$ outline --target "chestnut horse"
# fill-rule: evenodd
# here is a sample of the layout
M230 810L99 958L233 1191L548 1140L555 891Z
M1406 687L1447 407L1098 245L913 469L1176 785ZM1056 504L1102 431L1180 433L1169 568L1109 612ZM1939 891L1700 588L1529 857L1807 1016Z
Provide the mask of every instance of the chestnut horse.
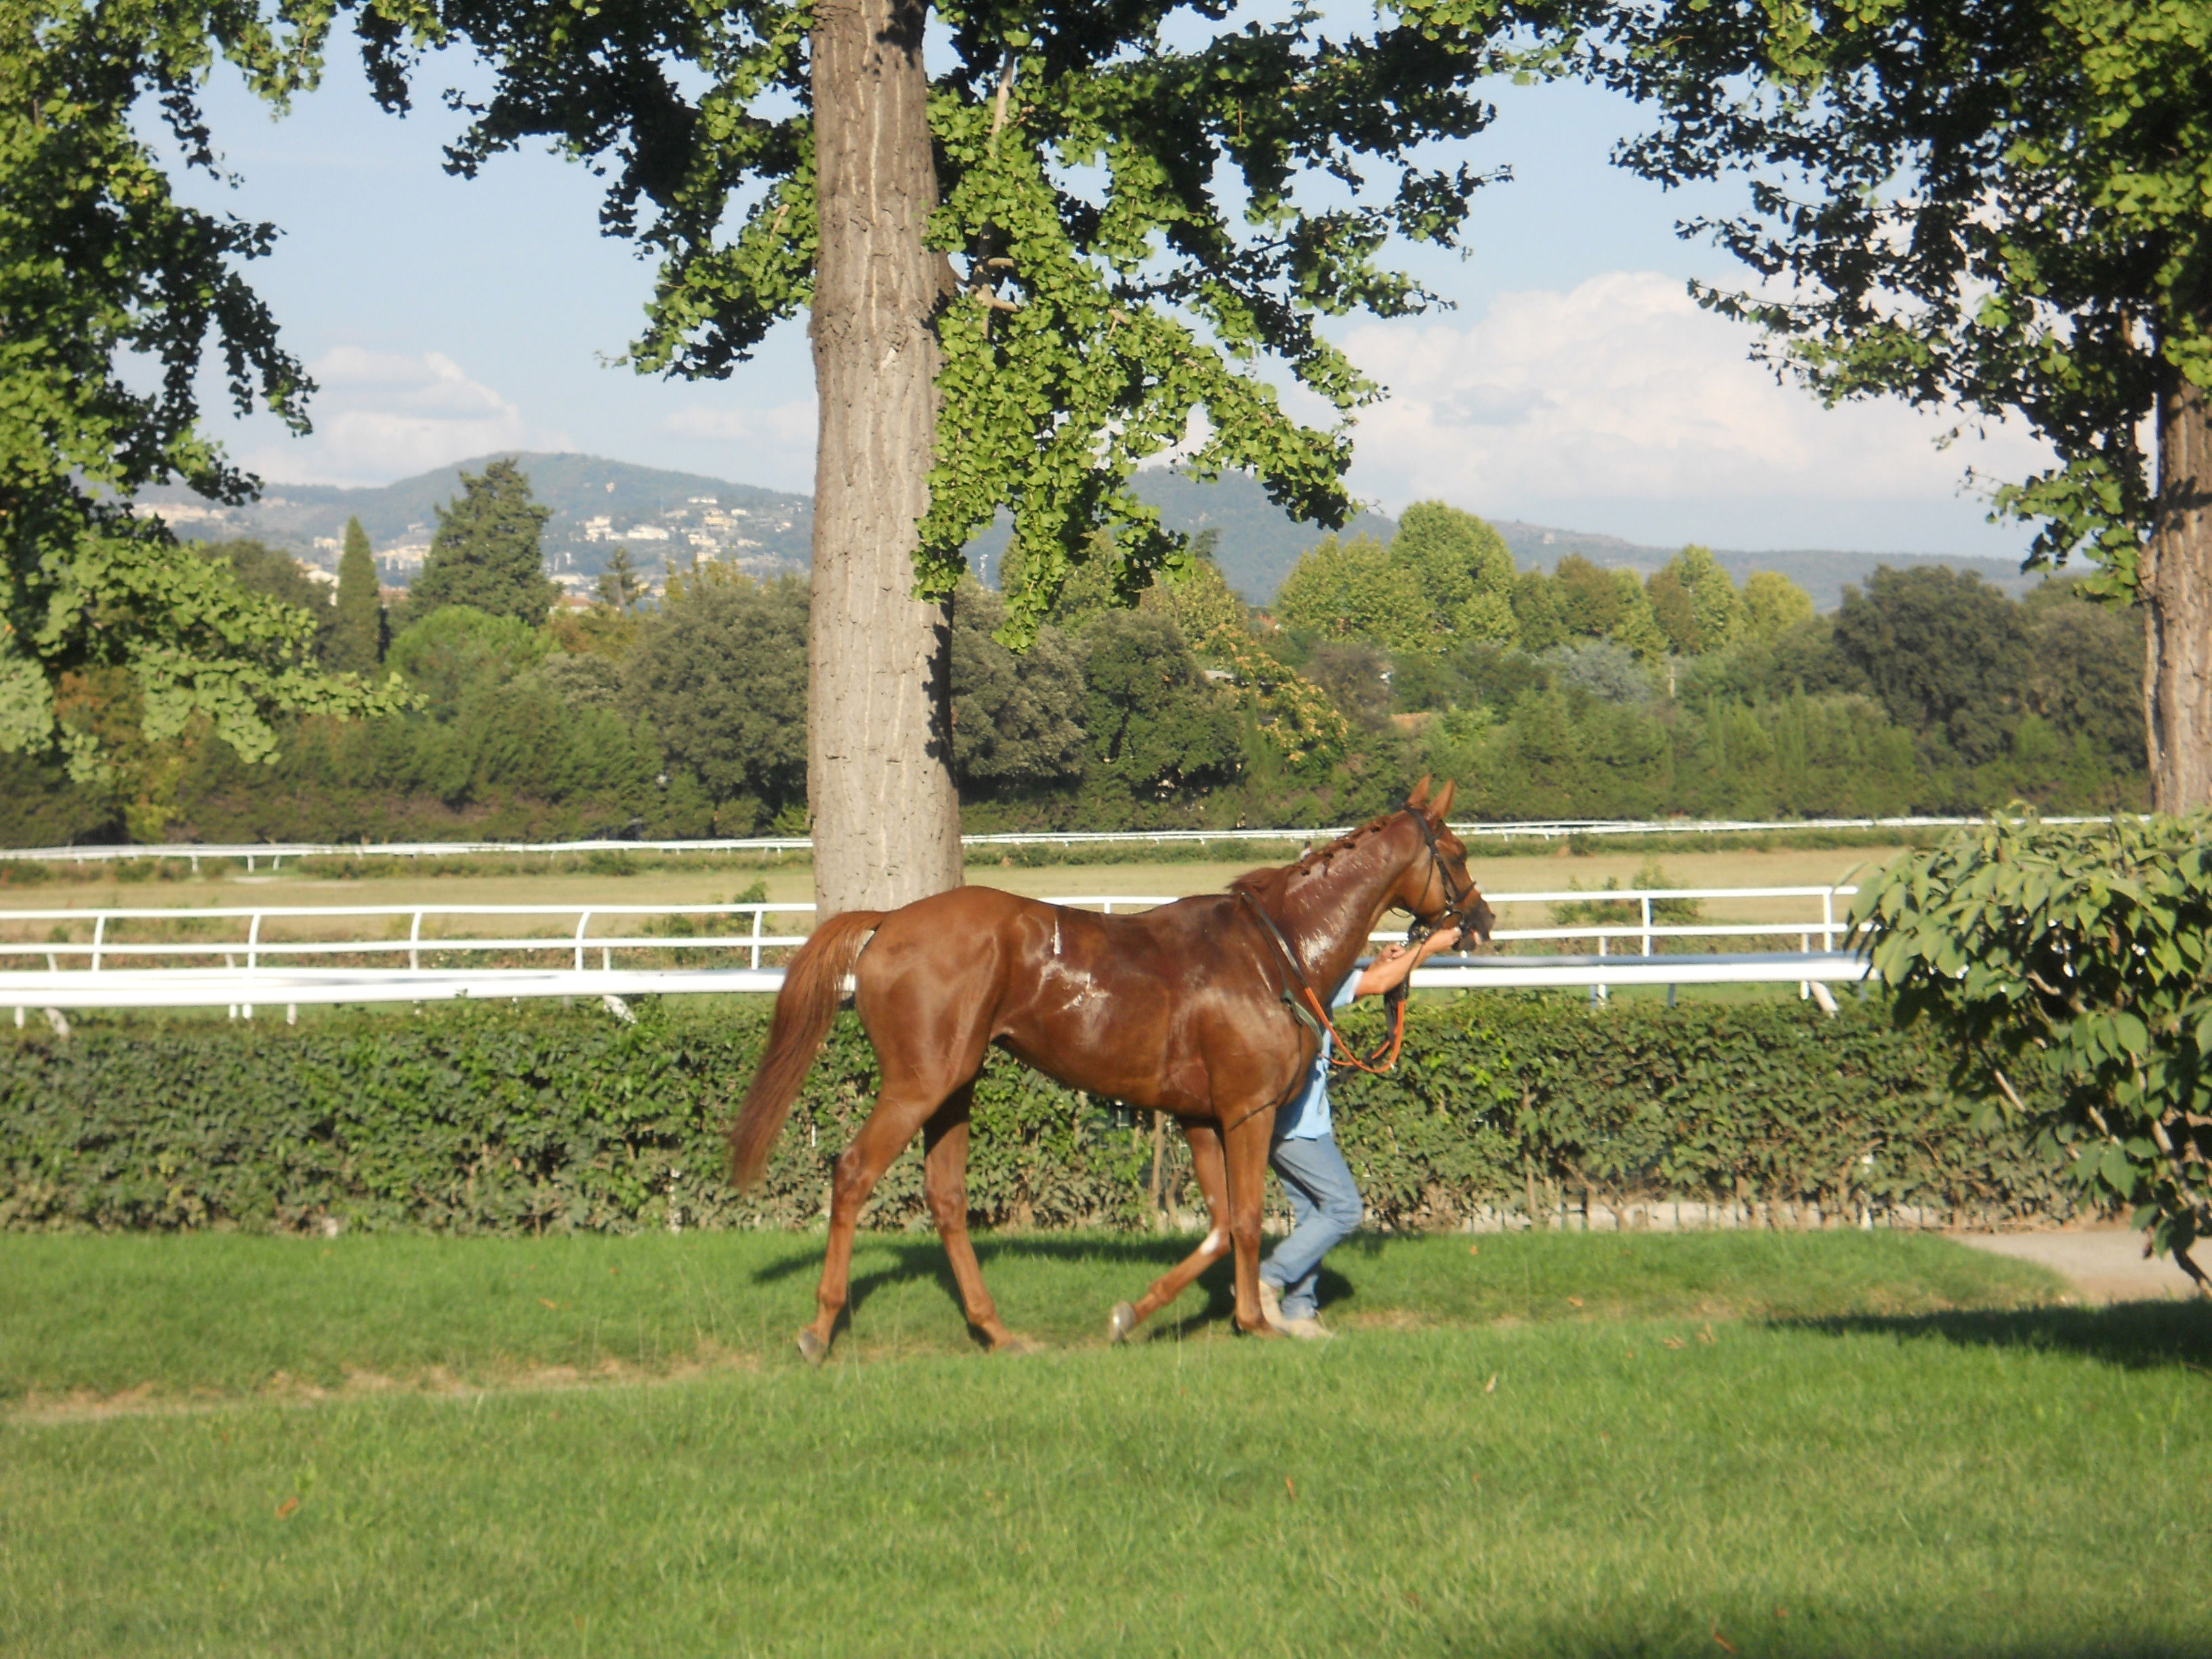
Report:
M849 1261L858 1217L882 1172L919 1130L926 1140L925 1191L972 1327L997 1352L1024 1346L1000 1321L968 1238L965 1176L972 1085L992 1043L1070 1087L1175 1115L1186 1137L1213 1223L1203 1243L1137 1302L1114 1309L1108 1334L1118 1342L1233 1245L1237 1326L1263 1334L1257 1279L1263 1183L1275 1114L1313 1065L1320 1035L1304 988L1317 988L1322 1002L1345 979L1386 911L1406 909L1426 929L1441 921L1487 939L1492 917L1465 871L1465 848L1444 824L1453 785L1430 797L1425 779L1403 807L1285 866L1248 873L1226 893L1190 897L1132 915L1100 915L977 886L956 889L888 912L848 911L822 922L791 963L776 1004L767 1048L729 1135L738 1185L754 1185L838 1006L849 995L879 1060L881 1086L873 1111L836 1164L826 1255L814 1320L797 1338L810 1363L824 1358L848 1297Z

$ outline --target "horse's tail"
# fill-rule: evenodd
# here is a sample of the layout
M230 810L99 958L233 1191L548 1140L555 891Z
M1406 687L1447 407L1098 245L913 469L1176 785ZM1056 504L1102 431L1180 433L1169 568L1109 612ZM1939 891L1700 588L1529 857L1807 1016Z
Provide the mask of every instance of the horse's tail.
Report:
M853 910L837 915L817 927L788 966L775 1008L766 1048L728 1135L733 1176L739 1188L750 1188L759 1182L771 1149L842 1000L843 981L853 972L858 956L886 913Z

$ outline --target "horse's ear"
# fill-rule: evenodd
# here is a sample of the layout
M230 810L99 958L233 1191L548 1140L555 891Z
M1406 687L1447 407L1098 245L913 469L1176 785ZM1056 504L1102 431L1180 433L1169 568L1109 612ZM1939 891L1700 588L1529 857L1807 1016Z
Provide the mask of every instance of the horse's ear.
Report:
M1409 794L1406 803L1407 807L1418 810L1422 808L1427 804L1431 789L1431 775L1424 775Z
M1454 798L1455 782L1447 779L1426 808L1426 816L1439 827L1443 825Z

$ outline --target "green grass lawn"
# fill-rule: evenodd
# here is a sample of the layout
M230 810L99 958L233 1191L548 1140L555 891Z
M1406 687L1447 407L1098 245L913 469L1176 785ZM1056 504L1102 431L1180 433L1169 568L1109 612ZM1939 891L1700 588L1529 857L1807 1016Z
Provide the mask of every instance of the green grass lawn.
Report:
M437 1385L525 1382L550 1369L656 1376L701 1365L783 1365L797 1328L811 1316L823 1244L819 1235L698 1233L523 1240L386 1236L323 1241L234 1235L0 1236L0 1403L140 1391L171 1399L343 1384L351 1376ZM1332 1254L1322 1286L1330 1319L1350 1328L1655 1316L1813 1318L1859 1312L1919 1313L1957 1307L2014 1307L2052 1299L2061 1282L2040 1267L1962 1250L1939 1237L1886 1233L1357 1237ZM979 1238L978 1254L1003 1316L1017 1331L1058 1346L1102 1346L1108 1309L1136 1295L1195 1242L1105 1235L1030 1235ZM854 1255L854 1309L840 1352L868 1360L974 1352L934 1233L863 1235ZM1139 1334L1151 1341L1227 1336L1232 1296L1225 1261Z
M2212 1531L2212 1316L2196 1305L2068 1309L2041 1273L1923 1237L1846 1235L1497 1238L1391 1241L1339 1252L1334 1345L1261 1344L1219 1335L1221 1303L1192 1292L1149 1343L1111 1352L1096 1336L1104 1310L1165 1255L1140 1241L1023 1237L989 1241L986 1267L1011 1317L1054 1350L1012 1362L969 1353L927 1240L869 1239L855 1265L866 1292L837 1362L810 1373L786 1354L811 1295L816 1243L777 1236L543 1241L5 1237L0 1250L0 1654L571 1655L1053 1653L2179 1656L2212 1653L2203 1567ZM442 1375L491 1384L607 1364L675 1375L645 1385L446 1389ZM362 1372L434 1387L308 1398L274 1374L328 1383ZM139 1388L127 1409L83 1403Z

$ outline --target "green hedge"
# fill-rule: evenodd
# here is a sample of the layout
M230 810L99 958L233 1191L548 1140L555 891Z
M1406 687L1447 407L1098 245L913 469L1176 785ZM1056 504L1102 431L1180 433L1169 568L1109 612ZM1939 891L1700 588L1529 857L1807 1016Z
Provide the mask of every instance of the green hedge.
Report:
M708 1008L647 1010L635 1026L592 1011L455 1006L413 1016L335 1016L290 1028L267 1023L87 1021L65 1040L32 1029L0 1047L0 1228L301 1229L325 1224L471 1233L803 1225L820 1216L830 1164L868 1108L873 1066L855 1021L841 1018L782 1137L762 1193L740 1198L726 1184L721 1132L746 1081L766 1024L763 1004L736 1000ZM2037 1157L2030 1133L1946 1093L1947 1059L1918 1034L1896 1032L1879 1005L1850 1005L1830 1021L1803 1006L1627 1003L1597 1008L1561 998L1498 995L1415 1006L1397 1075L1339 1080L1340 1135L1379 1225L1445 1227L1487 1212L1626 1206L1662 1198L1769 1207L1768 1219L1815 1204L1829 1219L1908 1207L1997 1218L2067 1213L2073 1188ZM1152 1221L1152 1140L1148 1122L998 1060L979 1084L969 1188L974 1218L982 1224L1146 1226ZM877 1226L925 1225L917 1154L911 1150L884 1178L869 1218ZM1173 1135L1163 1181L1170 1205L1197 1207Z

